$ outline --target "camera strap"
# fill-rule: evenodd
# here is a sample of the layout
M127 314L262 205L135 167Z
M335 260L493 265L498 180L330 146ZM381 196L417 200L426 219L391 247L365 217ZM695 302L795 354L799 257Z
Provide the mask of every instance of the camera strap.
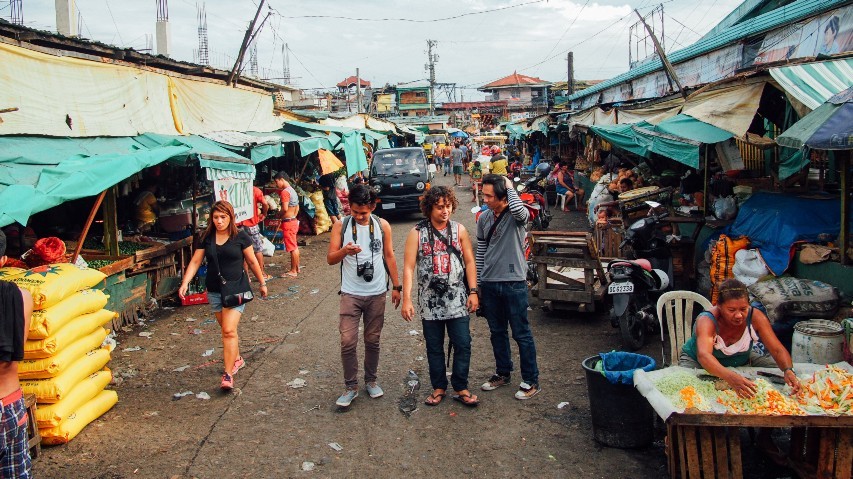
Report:
M491 239L498 225L504 217L510 208L507 206L502 213L498 215L490 229L487 235L486 240L486 247L488 248Z

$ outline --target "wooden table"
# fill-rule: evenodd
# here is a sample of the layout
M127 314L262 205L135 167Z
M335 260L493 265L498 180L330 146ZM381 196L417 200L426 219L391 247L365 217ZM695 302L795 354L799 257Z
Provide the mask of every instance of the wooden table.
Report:
M787 453L788 465L803 477L847 479L853 477L853 416L836 417L824 416L771 416L699 413L684 414L674 413L667 420L667 452L670 477L683 479L738 478L743 476L741 456L740 431L741 427L774 428L792 428L790 449Z

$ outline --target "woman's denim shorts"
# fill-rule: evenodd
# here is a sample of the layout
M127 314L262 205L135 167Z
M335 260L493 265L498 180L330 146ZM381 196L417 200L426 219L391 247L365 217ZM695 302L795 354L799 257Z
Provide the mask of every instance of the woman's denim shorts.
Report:
M223 311L222 298L220 293L208 291L207 294L209 304L212 312L217 313ZM237 311L242 314L246 306L247 305L243 304L233 308L229 308Z

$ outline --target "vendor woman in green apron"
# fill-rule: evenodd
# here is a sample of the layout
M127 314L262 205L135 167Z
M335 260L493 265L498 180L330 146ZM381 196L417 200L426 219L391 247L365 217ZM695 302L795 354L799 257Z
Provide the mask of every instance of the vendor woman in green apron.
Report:
M756 384L729 368L742 366L771 367L778 366L783 372L785 382L792 388L794 393L798 392L800 385L793 368L791 356L776 336L766 315L750 306L746 285L735 279L728 279L721 284L716 306L700 314L694 323L693 336L684 344L679 361L679 366L691 368L703 368L709 373L726 381L740 397L753 397L756 392Z

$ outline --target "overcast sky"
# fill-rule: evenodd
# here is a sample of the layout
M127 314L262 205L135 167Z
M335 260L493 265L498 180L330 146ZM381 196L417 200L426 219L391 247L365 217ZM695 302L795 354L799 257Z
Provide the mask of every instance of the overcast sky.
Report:
M302 88L330 88L359 68L362 76L377 86L424 79L428 76L424 69L427 39L437 40L437 82L458 83L465 100L483 99L477 87L516 71L551 81L566 80L566 51L573 50L577 79L607 79L629 69L629 26L637 21L633 8L645 15L661 2L650 0L599 0L439 0L417 1L268 0L262 15L272 11L257 39L260 77L282 77L282 44L287 41L290 51L290 71L296 85ZM76 0L82 21L81 36L117 46L144 49L155 31L156 7L153 0ZM691 44L740 4L739 0L702 1L694 0L664 0L664 41L667 51L674 51ZM248 24L256 10L258 0L206 0L211 65L230 69ZM194 61L198 45L197 1L169 0L173 59ZM23 0L24 25L55 32L55 0ZM10 12L7 1L0 0L0 14L8 20ZM312 16L333 16L350 18L308 18ZM383 20L361 22L358 18Z

